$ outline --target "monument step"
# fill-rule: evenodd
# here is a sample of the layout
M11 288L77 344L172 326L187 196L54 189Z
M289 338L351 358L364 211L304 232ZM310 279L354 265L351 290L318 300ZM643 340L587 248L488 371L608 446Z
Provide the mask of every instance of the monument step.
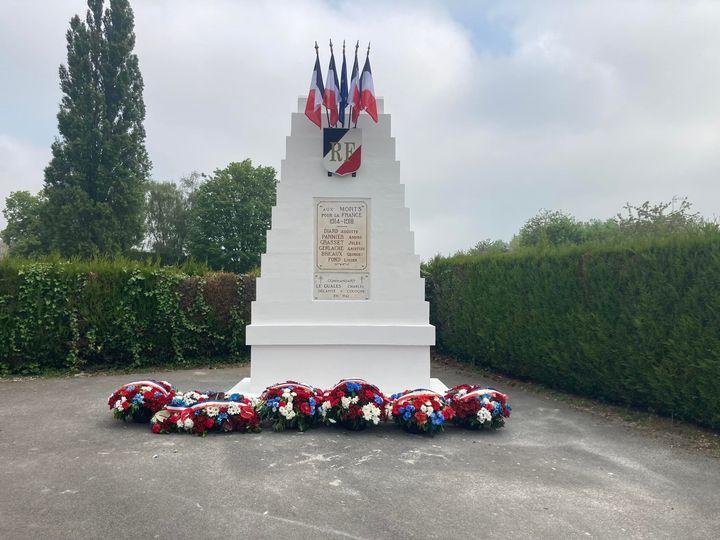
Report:
M303 158L295 158L291 160L282 160L280 169L281 173L281 183L301 179L306 182L311 183L321 182L326 185L330 179L336 181L355 181L365 183L370 187L377 185L389 183L400 183L400 162L395 160L367 159L363 158L361 168L357 173L356 177L349 176L344 178L335 176L329 177L323 164L321 150L319 149L317 155L310 155Z
M362 115L358 121L357 127L363 130L363 144L371 139L386 139L391 137L391 119L389 114L378 114L378 123L373 122L371 118L366 115ZM291 136L306 136L314 134L320 142L322 135L321 129L313 123L302 113L293 113L291 119ZM323 114L322 122L324 127L328 127L326 116ZM319 147L322 148L321 142Z
M310 273L291 277L270 276L260 277L256 279L256 302L306 301L313 298L313 277ZM395 272L387 272L387 274L377 274L371 277L371 297L381 298L386 301L404 301L408 299L413 299L417 301L423 301L425 296L425 280L419 277L411 278L401 276L405 279L399 280Z
M304 159L309 156L322 155L323 146L322 139L316 135L298 136L290 136L286 137L286 152L285 159L289 161L293 159ZM363 142L361 153L363 162L369 159L379 159L395 161L395 137L390 137L385 141L373 140L367 145Z
M267 232L267 242L266 253L313 253L315 244L312 223L294 228L273 228ZM370 246L372 256L383 256L387 255L391 257L401 253L414 254L414 233L406 229L401 229L390 227L385 227L377 229L372 232L377 233L373 242Z
M310 219L310 226L314 228L315 212L315 202L311 199L305 199L302 204L296 203L292 205L285 204L281 201L272 210L272 218L273 228L290 229L306 226ZM389 213L393 215L393 219L388 219L387 223L383 221L378 224L376 220L371 223L371 231L382 232L392 229L410 231L410 210L404 206L397 206L397 202L389 199L385 200L379 199L371 201L371 213L375 216ZM290 196L287 191L283 190L283 197ZM331 194L327 198L335 197Z
M303 325L299 324L273 324L269 325L259 324L252 324L246 327L246 343L250 345L402 345L419 346L435 345L435 328L429 324L407 325L390 324L386 325L348 324Z
M293 272L311 272L314 267L314 254L310 252L300 252L296 253L266 253L261 255L262 276L279 275L287 275ZM398 272L404 272L406 276L419 276L420 259L415 253L395 253L390 260L379 260L373 247L371 247L370 258L370 266L372 271L386 271L393 268Z
M355 324L403 324L418 325L427 324L429 316L429 306L427 302L406 300L393 302L371 300L365 301L309 300L302 302L268 302L259 300L252 303L251 312L251 320L253 324L337 324L338 322L351 321Z

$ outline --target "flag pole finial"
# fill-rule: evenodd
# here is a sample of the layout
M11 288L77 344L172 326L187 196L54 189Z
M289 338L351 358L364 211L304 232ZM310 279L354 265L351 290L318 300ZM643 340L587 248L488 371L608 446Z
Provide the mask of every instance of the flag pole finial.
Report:
M359 47L359 40L357 40L356 45L356 53Z
M368 42L367 52L367 56L369 57L370 47L370 42Z
M331 38L329 41L329 44L330 48L332 54L333 51L333 46Z
M343 40L343 54L345 51L345 40Z
M316 54L320 54L319 53L318 51L319 49L317 42L318 41L315 41L315 45L314 46L316 50Z

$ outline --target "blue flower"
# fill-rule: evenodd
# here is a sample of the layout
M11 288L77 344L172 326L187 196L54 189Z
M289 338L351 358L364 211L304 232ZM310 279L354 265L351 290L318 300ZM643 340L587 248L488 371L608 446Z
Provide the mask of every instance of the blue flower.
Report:
M495 402L494 406L494 410L492 412L492 416L496 416L502 413L502 407L500 403L499 402Z
M412 414L408 411L406 411L403 416L404 420L409 420L411 418Z
M239 401L242 399L242 395L238 393L234 393L229 396L229 400L232 401Z
M162 396L162 393L158 391L157 390L154 394L155 397L159 397Z
M506 409L509 411L513 410L512 409L512 408L509 403L507 404L506 405Z
M225 413L220 413L217 417L216 423L221 424L224 420L228 418L228 415Z
M132 399L132 403L141 404L145 403L144 402L142 395L138 394L136 394Z
M403 394L399 393L395 393L390 396L391 400L395 400Z
M379 405L382 404L383 401L381 397L377 394L375 394L374 398L374 402Z
M445 422L444 418L441 413L437 412L435 412L431 414L430 418L433 425L441 425Z
M136 387L133 385L131 385L126 387L126 390L130 391L134 391Z
M398 410L398 411L400 414L404 414L406 409L404 408L406 407L400 407Z
M312 397L309 399L309 403L312 408L314 408L316 405L316 401L314 397Z
M409 404L406 406L406 410L410 412L414 412L416 410L414 406L415 405Z

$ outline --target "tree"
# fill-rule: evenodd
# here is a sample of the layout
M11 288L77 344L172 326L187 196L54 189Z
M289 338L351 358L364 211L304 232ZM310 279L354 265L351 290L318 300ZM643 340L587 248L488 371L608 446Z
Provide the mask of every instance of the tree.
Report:
M145 147L143 84L137 57L133 52L135 42L133 13L128 0L109 0L109 8L104 9L104 0L89 0L85 23L77 15L71 19L67 37L67 65L59 68L60 84L63 95L57 117L60 136L52 145L52 159L45 171L45 195L47 199L40 212L41 233L49 249L67 256L123 252L137 244L142 237L144 194L150 164Z
M508 244L502 240L496 240L486 239L479 242L472 248L467 251L467 255L473 255L489 253L504 253L508 251Z
M253 167L250 159L239 163L231 163L224 169L216 170L213 176L199 186L193 195L189 239L189 251L194 258L206 261L211 267L240 273L247 272L259 264L261 253L265 251L266 233L271 221L271 209L275 202L276 186L275 170L271 167Z
M11 193L6 199L3 214L7 222L6 228L0 233L0 237L7 245L13 255L28 256L35 254L41 251L42 244L39 235L39 217L42 200L41 195L36 196L26 191L17 191Z
M655 236L697 232L708 229L717 229L717 224L707 221L697 212L691 212L692 204L685 198L674 197L670 202L654 204L647 201L638 206L627 203L624 208L624 214L619 212L614 220L624 236Z
M176 262L184 258L187 238L189 207L181 189L175 184L171 182L159 182L151 181L148 185L146 196L146 207L145 216L146 238L145 244L149 250L157 254L164 260Z
M523 247L534 246L556 246L566 244L576 244L582 241L582 227L572 216L559 211L541 210L537 215L529 219L522 227L512 242L513 246Z

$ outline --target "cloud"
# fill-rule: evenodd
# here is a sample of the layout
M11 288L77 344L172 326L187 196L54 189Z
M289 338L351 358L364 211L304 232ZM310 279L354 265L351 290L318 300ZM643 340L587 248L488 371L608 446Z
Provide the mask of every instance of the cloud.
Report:
M156 178L174 179L193 170L209 171L249 156L257 163L279 166L297 96L306 92L313 58L312 41L372 40L376 90L386 97L386 111L391 113L418 249L422 256L465 248L486 237L509 239L525 220L542 208L560 208L584 219L614 215L626 201L665 200L687 194L701 212L712 217L720 202L720 132L720 74L713 53L720 48L720 5L714 2L474 2L326 2L315 0L260 2L161 0L135 3L138 54L146 86L148 146ZM0 60L8 84L0 89L0 134L26 143L27 178L43 173L39 148L48 148L55 131L54 120L58 100L57 67L64 57L64 33L71 14L84 11L82 0L61 0L42 7L11 0L0 8L0 46L7 52ZM3 189L17 181L0 168Z
M0 133L0 198L3 202L9 194L14 191L26 190L34 193L42 188L42 176L43 170L50 157L50 148L37 147L29 143Z

